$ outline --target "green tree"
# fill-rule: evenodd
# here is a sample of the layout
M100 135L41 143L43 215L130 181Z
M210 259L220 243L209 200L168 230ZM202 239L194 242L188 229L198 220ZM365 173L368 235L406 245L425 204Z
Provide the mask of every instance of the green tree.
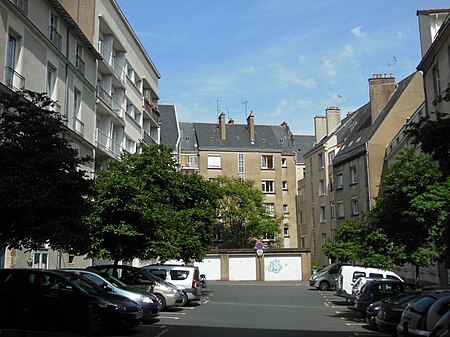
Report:
M430 156L422 153L418 153L413 149L407 149L399 155L397 162L388 169L385 177L382 181L379 195L372 213L375 228L380 229L392 240L397 247L402 247L406 255L405 261L416 266L416 278L418 282L419 268L423 266L428 266L444 255L446 249L444 237L448 229L449 208L450 200L450 192L448 179L442 184L443 176L438 163Z
M100 172L96 180L92 201L93 213L85 219L93 236L92 255L101 258L112 259L116 263L121 260L130 260L134 258L146 259L160 257L162 261L171 259L196 260L201 259L210 248L213 224L216 218L216 202L218 198L216 186L198 176L187 176L180 172L170 149L162 145L149 146L141 146L142 152L134 154L125 154L120 161L109 161L104 170Z
M223 194L219 209L220 215L220 219L217 230L221 233L224 241L224 246L231 248L253 248L256 242L262 239L267 235L276 237L280 231L281 217L268 214L264 202L264 196L262 192L254 186L254 181L238 179L240 178L220 176L215 181L220 187Z
M53 111L54 102L44 94L27 91L12 94L0 93L0 217L1 221L0 234L0 247L36 249L47 243L54 249L80 253L86 252L88 247L88 232L82 222L82 217L88 209L86 198L91 182L84 171L79 168L90 159L78 157L78 153L70 145L70 141L64 137L64 125L60 114Z

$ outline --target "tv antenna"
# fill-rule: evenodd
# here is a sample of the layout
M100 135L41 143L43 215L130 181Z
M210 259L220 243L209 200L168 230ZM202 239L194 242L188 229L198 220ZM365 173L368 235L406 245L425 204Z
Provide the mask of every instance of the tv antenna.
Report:
M245 108L245 118L247 118L247 107L248 101L245 100L245 101L241 103L244 104Z

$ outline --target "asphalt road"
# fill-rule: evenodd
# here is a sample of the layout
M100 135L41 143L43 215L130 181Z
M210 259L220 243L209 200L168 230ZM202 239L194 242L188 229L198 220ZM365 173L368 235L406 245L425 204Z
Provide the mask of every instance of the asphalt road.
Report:
M330 291L325 292L314 289L302 282L284 283L280 282L266 283L224 282L214 282L210 281L200 302L190 304L186 307L173 309L161 313L156 321L125 332L118 332L109 336L119 337L123 336L132 337L286 337L385 337L388 335L372 330L359 313L351 309L350 305ZM41 334L29 333L28 337L44 336L49 337L77 337L81 335L69 334ZM20 336L3 331L0 336Z

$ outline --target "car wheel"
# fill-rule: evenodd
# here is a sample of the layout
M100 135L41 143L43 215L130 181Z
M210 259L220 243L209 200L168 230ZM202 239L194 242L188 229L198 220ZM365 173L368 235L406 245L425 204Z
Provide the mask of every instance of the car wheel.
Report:
M157 296L158 302L160 305L160 311L164 311L166 308L166 302L163 296L159 294L155 294L156 298Z
M320 281L319 288L319 289L325 291L330 289L330 284L326 281L322 281L321 283Z
M183 301L180 306L184 307L185 306L186 306L188 302L188 298L186 293L183 291Z
M105 325L105 318L103 314L98 311L94 309L91 313L86 316L85 319L84 326L85 324L85 330L88 334L89 335L95 336L100 335L104 332L106 326Z

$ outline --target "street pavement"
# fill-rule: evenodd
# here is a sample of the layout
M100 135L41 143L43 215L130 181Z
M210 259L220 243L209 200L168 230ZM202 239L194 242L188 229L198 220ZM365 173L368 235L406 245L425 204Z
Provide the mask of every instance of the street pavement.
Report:
M373 331L358 312L352 310L350 304L330 291L319 291L310 287L306 282L227 282L209 281L208 288L204 289L204 295L200 302L193 302L182 308L175 308L161 313L159 318L153 322L128 331L114 333L107 336L148 337L187 337L191 336L212 337L342 337L383 337L388 336L377 331ZM79 337L82 335L70 334L46 334L31 332L28 337ZM20 334L9 334L4 331L0 337L20 336Z

